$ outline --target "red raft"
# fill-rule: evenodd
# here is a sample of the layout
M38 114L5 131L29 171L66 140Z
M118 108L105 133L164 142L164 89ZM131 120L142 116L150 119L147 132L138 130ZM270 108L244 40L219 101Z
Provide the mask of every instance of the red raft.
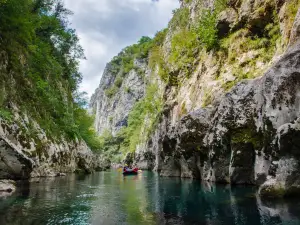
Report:
M137 175L138 173L138 168L130 169L125 167L124 169L123 167L123 175Z

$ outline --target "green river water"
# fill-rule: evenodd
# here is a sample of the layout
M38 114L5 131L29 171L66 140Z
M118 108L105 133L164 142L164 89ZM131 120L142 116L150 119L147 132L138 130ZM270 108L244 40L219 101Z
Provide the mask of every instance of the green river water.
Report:
M136 176L124 176L119 172L113 171L95 173L87 176L69 175L65 177L34 180L19 187L18 192L11 196L0 199L0 225L9 225L72 224L76 225L91 224L117 225L128 224L203 224L216 225L221 224L252 225L259 224L266 225L289 224L300 224L300 204L297 199L283 201L267 200L263 201L256 197L256 187L234 187L204 183L196 180L160 177L155 173L144 172Z

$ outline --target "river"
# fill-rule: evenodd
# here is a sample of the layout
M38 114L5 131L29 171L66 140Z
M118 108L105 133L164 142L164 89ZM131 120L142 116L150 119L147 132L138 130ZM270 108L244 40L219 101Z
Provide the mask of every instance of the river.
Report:
M118 171L108 171L95 173L87 176L73 175L57 178L49 178L34 180L27 184L23 184L15 194L9 197L0 199L0 225L9 225L72 224L77 225L92 224L117 225L126 224L130 225L141 224L205 224L216 225L220 224L253 225L259 224L266 225L289 224L300 224L300 205L296 199L287 201L262 201L255 196L256 187L233 187L222 185L215 185L207 183L201 184L200 181L187 179L160 177L154 173L146 171L136 176L129 176L123 177Z

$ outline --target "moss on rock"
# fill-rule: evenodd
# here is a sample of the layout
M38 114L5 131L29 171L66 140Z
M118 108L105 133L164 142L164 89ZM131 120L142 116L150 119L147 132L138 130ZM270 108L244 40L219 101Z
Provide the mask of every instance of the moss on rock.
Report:
M231 142L235 144L240 143L252 143L255 149L259 149L263 144L263 140L261 134L257 133L254 129L254 128L245 127L245 128L238 129L231 133Z

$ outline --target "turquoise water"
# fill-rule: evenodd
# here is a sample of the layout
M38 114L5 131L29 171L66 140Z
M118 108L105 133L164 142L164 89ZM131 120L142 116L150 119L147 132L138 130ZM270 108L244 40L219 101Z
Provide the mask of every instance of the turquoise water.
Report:
M203 184L198 181L174 178L162 178L151 172L144 172L136 176L128 176L124 177L116 171L101 172L86 176L70 175L66 177L37 180L22 186L17 193L10 197L0 200L0 225L68 224L103 224L107 225L114 224L202 224L216 225L223 224L234 224L238 225L247 224L251 225L260 224L266 225L289 224L300 224L300 205L297 199L286 201L261 201L255 197L255 187L232 187L219 185Z

